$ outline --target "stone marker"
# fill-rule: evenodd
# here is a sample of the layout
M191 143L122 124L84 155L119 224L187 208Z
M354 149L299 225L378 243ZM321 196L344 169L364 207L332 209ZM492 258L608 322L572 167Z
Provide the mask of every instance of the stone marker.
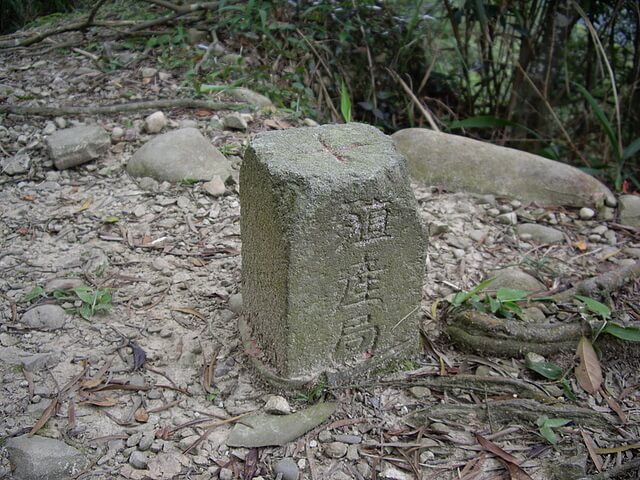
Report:
M334 372L345 378L367 372L393 358L407 358L417 351L419 344L418 324L425 256L424 239L403 157L395 149L392 140L373 127L360 124L347 124L285 130L258 135L246 152L240 175L243 286L244 303L240 326L246 350L261 373L271 380L293 385L304 383L324 372Z

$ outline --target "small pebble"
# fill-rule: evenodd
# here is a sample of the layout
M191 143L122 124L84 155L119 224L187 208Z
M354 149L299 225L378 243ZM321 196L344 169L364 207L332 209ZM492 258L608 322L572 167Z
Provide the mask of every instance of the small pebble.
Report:
M137 450L130 453L129 459L129 463L136 469L147 469L148 459L146 454Z
M595 217L596 212L590 208L584 207L580 209L579 214L579 218L583 220L589 220Z

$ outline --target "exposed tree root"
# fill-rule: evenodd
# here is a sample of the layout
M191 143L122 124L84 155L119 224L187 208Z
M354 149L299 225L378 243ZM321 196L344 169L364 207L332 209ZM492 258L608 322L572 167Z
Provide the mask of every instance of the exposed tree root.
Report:
M64 106L60 107L44 106L0 105L0 113L9 113L21 115L60 116L75 114L84 115L94 115L136 111L167 108L183 108L213 110L237 110L241 108L251 108L251 105L234 102L213 102L204 100L188 99L159 99L159 100L135 102L111 105L97 106Z
M603 292L612 292L621 288L627 283L640 277L640 261L637 261L635 264L616 269L582 281L578 283L573 287L557 294L552 297L555 302L563 302L572 299L575 295L592 296L598 296Z
M428 409L413 412L405 419L409 425L418 428L433 420L447 419L455 421L460 421L470 424L469 419L475 417L480 421L485 422L489 421L501 424L512 424L516 421L526 422L532 426L541 415L546 415L551 418L568 418L578 425L610 431L617 433L615 426L619 424L619 420L613 416L573 405L548 405L526 399L503 400L488 401L481 405L473 404L442 404L430 405Z
M446 327L446 332L454 343L460 348L477 353L510 357L522 357L528 352L534 352L544 356L567 351L573 351L580 336L587 335L592 331L587 321L579 320L568 323L527 323L517 320L503 319L471 309L459 312L454 312L451 324ZM581 281L571 288L552 296L551 299L557 303L570 301L577 295L595 297L618 290L628 283L640 277L640 260L632 265L624 267Z
M424 386L436 390L451 389L455 388L467 391L472 391L491 396L498 395L515 395L526 398L549 402L554 400L539 387L521 380L504 377L482 376L474 375L456 374L458 375L440 376L427 376L416 379L409 382L404 382L403 386Z
M577 340L545 343L539 343L521 340L505 339L498 339L486 336L473 335L458 327L451 325L446 328L447 333L451 339L457 346L466 351L471 351L481 354L494 355L508 357L523 357L526 353L531 352L546 356L575 350L577 344Z

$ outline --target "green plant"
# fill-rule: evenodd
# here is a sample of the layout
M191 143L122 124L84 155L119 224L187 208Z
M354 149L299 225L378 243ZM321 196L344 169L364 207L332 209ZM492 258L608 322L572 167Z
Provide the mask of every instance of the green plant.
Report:
M213 389L213 391L209 392L206 396L207 401L211 402L215 402L215 401L218 397L220 395L220 391L216 388L217 389Z
M522 314L522 310L518 303L527 300L528 295L527 291L502 287L497 289L494 295L486 294L482 296L478 293L486 288L494 279L489 279L482 282L477 286L468 292L459 292L454 295L450 303L455 308L468 304L474 309L481 312L493 314L505 318L520 317Z
M561 367L554 363L545 361L534 361L528 355L525 361L525 366L529 369L537 373L547 379L558 382L562 387L565 397L571 400L577 400L566 377L571 371L571 369L564 371Z
M300 393L296 396L296 400L304 402L310 404L314 404L320 401L324 396L326 392L327 386L325 379L321 379L305 391Z
M341 81L340 92L340 104L341 112L344 122L348 123L352 121L352 106L350 96L346 85L344 81Z
M553 445L556 445L558 440L555 431L555 429L559 428L568 424L572 421L568 419L558 418L550 418L544 414L535 421L538 426L540 435Z
M78 314L87 321L97 313L106 311L112 308L112 291L108 288L99 288L95 289L87 286L80 286L67 290L56 290L52 292L51 297L59 302L74 301L80 300L80 306L68 310ZM42 287L36 286L24 296L24 301L30 302L40 297L49 298Z
M594 333L593 341L595 342L602 333L607 333L622 340L636 342L640 342L640 328L630 326L626 327L610 321L612 312L609 307L589 297L576 295L575 300L583 309L587 315L596 315L602 322L598 329Z
M632 171L626 168L626 163L640 151L640 136L623 148L622 139L618 135L609 119L599 104L587 89L574 81L575 86L589 104L602 129L603 129L610 144L614 162L612 166L613 170L614 188L619 191L622 190L625 180L631 180L638 189L640 189L640 180L634 175Z
M112 308L112 294L110 289L106 288L101 288L95 289L85 286L81 286L69 290L81 301L81 305L72 309L87 321L99 312L103 312ZM54 291L53 296L58 299L66 299L68 294L67 291Z

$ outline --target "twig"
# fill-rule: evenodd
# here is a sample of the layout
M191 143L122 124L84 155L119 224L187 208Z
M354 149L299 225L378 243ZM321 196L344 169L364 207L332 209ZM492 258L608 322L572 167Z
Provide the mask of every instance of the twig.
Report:
M136 102L101 106L87 106L83 107L67 106L60 107L48 106L0 105L0 113L11 113L19 115L62 116L73 114L84 115L95 115L137 111L164 108L184 108L214 110L235 110L242 107L248 107L250 105L236 102L213 102L204 100L190 99L161 99L157 100Z
M195 448L206 439L213 430L218 427L226 424L235 422L240 419L249 414L249 412L243 414L223 420L207 425L205 431L199 438L183 451L183 454L186 454L190 451Z
M519 64L515 66L518 68L529 85L540 97L564 136L574 153L583 161L586 166L591 166L590 162L582 155L577 147L574 143L551 105L547 99L539 89L524 69Z
M386 69L390 74L402 87L409 96L414 104L416 105L428 122L430 126L434 131L439 132L441 131L437 125L433 116L426 106L422 104L409 87L396 72L388 68Z

